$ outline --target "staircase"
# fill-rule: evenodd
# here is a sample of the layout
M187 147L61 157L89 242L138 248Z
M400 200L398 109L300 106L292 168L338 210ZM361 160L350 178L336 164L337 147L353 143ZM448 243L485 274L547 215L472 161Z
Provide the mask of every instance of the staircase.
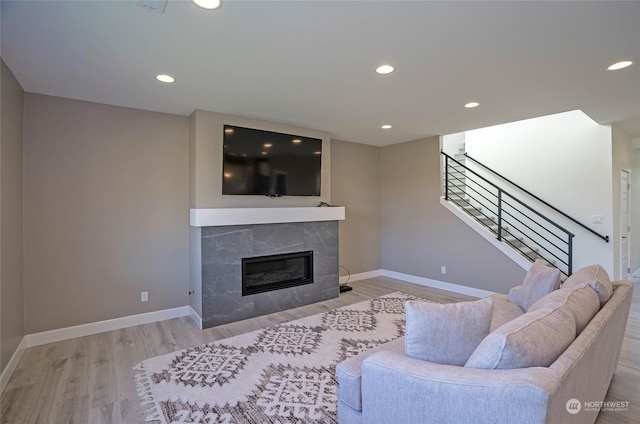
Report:
M467 166L471 158L466 155L462 146L457 153L452 156L442 152L444 159L444 188L445 200L460 209L493 237L520 257L531 263L539 258L550 265L558 268L566 277L572 273L573 234L522 200L521 194L517 197L502 187L508 186L498 174L489 172L480 172L479 166Z

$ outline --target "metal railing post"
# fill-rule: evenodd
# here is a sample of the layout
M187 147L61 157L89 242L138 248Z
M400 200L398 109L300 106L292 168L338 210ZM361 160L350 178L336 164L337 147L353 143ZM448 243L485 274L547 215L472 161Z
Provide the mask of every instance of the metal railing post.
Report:
M449 195L448 197L449 191L449 156L445 155L445 200L449 201Z
M498 241L502 241L502 190L498 188L498 218L497 216L498 222L497 237Z
M573 239L574 235L569 233L568 238L568 266L567 264L568 270L568 276L572 276L573 262Z

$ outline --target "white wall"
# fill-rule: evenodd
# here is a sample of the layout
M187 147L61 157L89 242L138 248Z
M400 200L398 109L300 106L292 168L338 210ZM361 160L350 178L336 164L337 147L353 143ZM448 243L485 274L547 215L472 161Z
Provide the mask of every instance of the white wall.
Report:
M617 125L613 125L612 130L612 174L613 196L613 214L614 218L613 227L614 232L612 241L613 245L614 257L615 279L627 278L626 272L622 268L620 262L622 253L621 250L621 239L622 231L620 223L621 185L621 174L622 170L633 171L633 157L631 137L627 134ZM631 213L629 219L631 225L633 225L633 205L630 205ZM630 256L628 266L632 268L631 258ZM636 269L631 269L632 274Z
M465 132L465 140L467 153L599 233L613 237L614 222L612 170L612 136L610 127L597 124L581 111L573 111ZM559 223L576 235L574 239L574 270L593 263L600 263L612 276L616 275L612 242L607 243L578 226L558 216ZM592 224L592 215L603 215L603 224Z
M636 275L640 277L640 189L640 138L632 139L633 171L631 175L631 224L632 228L631 235L631 272L634 273L638 271Z

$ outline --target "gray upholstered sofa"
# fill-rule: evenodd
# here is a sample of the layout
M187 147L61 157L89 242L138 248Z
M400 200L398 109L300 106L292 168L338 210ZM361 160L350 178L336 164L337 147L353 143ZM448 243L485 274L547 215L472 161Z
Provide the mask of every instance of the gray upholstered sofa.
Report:
M587 402L603 401L619 359L632 297L632 283L619 281L613 283L609 282L610 296L605 303L598 292L601 301L594 316L578 326L575 337L549 365L506 369L486 369L442 364L405 355L405 337L378 346L344 361L337 365L338 391L338 415L340 423L385 423L477 423L564 423L593 423L599 412L598 408L582 407ZM557 299L568 295L557 290L540 298L536 310L525 311L517 302L518 288L514 288L509 295L496 294L491 296L493 312L489 333L484 342L495 333L519 321L518 329L526 328L529 316L540 315L540 309L556 311L565 307ZM581 303L574 300L572 308L582 309ZM544 343L535 349L547 349ZM552 326L548 331L555 332Z

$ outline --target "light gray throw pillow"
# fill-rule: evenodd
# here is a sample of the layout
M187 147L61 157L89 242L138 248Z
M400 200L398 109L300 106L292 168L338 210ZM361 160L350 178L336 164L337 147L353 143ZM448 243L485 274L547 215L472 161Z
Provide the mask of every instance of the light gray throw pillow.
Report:
M590 265L575 272L567 278L563 285L563 288L567 288L579 286L583 283L586 283L596 291L600 302L600 307L609 300L613 292L612 284L606 271L599 265Z
M446 304L431 303L416 301L407 301L405 305L406 317L405 351L408 356L442 364L462 366L476 348L489 332L492 316L492 298L486 298L481 300Z
M472 354L466 363L464 367L487 369L509 369L533 367L548 367L563 353L576 337L576 327L574 318L567 306L536 310L525 314L505 324L488 335L480 344Z
M559 288L561 282L559 269L546 266L542 260L538 259L532 264L523 281L522 287L517 295L517 302L526 312L537 301L549 293Z
M530 307L529 312L547 308L555 308L566 305L574 317L576 324L576 336L578 336L600 309L599 299L595 291L585 283L574 287L563 287L550 293L538 301Z

